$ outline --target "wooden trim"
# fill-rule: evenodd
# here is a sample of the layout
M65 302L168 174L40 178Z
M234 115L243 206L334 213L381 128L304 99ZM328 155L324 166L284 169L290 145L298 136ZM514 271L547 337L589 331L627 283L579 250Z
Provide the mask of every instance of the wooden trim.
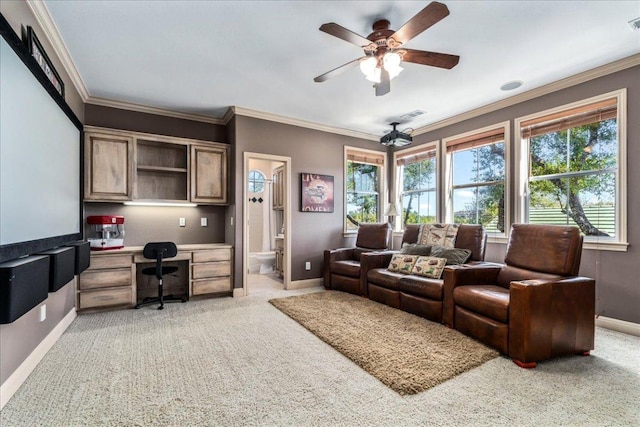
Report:
M192 113L187 113L139 104L123 101L112 100L110 99L90 96L84 101L88 104L120 109L175 118L201 122L222 125L226 125L226 123L223 119L210 116Z
M323 282L323 278L315 278L311 279L307 279L303 280L292 281L286 290L292 290L308 288L317 287L322 286Z
M90 95L82 78L70 54L69 53L53 19L50 14L44 1L27 0L25 1L44 33L45 38L48 40L75 88L78 92L83 102L87 102Z
M66 330L77 316L76 311L72 309L65 316L40 343L0 387L0 411L25 381L35 368Z
M607 317L601 316L596 316L595 321L596 326L612 330L623 333L640 337L640 324Z
M83 127L85 132L96 132L105 133L112 136L117 135L135 138L137 144L137 140L149 141L170 143L175 144L192 145L192 144L208 146L229 147L230 145L226 143L217 142L213 141L171 136L156 134L133 131L122 130L118 129L88 125Z
M474 118L533 99L592 80L598 78L640 65L640 53L622 59L551 83L514 96L506 99L489 104L467 112L450 117L414 130L413 136L420 135L426 133Z
M318 130L324 132L331 133L368 140L377 141L381 140L379 136L330 126L303 120L291 118L241 107L233 106L231 108L234 115L250 117L301 127L309 129Z

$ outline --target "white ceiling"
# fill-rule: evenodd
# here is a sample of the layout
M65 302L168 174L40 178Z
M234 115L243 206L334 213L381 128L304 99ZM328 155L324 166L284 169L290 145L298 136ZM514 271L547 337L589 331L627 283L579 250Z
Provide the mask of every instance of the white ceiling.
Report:
M389 122L416 109L427 113L400 127L418 128L640 52L640 31L633 31L627 22L640 16L640 1L444 1L451 14L406 44L408 48L460 55L458 66L448 70L414 64L402 64L405 69L391 84L391 93L378 98L357 67L322 83L314 83L313 78L363 55L361 48L317 30L322 23L335 22L366 37L376 19L387 18L396 30L430 2L426 1L78 1L46 0L47 7L80 74L90 96L221 118L231 105L347 130L381 135L390 129ZM523 80L524 86L511 92L500 91L500 85L513 80Z

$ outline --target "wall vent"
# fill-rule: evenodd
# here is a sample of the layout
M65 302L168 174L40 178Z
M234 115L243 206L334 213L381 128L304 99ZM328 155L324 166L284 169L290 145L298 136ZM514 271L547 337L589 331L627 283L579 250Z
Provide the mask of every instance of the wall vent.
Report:
M633 30L640 30L640 17L627 22Z

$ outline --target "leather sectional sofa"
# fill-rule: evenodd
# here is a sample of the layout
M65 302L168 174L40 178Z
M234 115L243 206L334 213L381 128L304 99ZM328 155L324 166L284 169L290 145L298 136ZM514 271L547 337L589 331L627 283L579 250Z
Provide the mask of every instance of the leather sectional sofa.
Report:
M420 316L436 322L442 322L444 293L444 280L390 271L387 268L395 252L391 251L363 254L361 258L361 284L362 294L370 299ZM468 249L472 252L468 263L475 264L483 261L486 247L486 234L482 226L461 224L458 230L454 247ZM421 225L407 225L403 234L402 243L414 244L418 241Z

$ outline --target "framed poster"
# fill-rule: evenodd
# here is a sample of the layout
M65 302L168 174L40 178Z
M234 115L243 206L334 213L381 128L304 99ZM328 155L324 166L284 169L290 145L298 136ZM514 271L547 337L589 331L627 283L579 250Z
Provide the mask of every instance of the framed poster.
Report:
M28 49L30 54L32 55L47 77L51 82L60 95L64 98L64 83L55 69L51 61L42 46L31 26L27 26L26 40Z
M328 213L334 211L334 176L306 173L300 173L301 195L301 206L300 210L303 212L323 212Z

